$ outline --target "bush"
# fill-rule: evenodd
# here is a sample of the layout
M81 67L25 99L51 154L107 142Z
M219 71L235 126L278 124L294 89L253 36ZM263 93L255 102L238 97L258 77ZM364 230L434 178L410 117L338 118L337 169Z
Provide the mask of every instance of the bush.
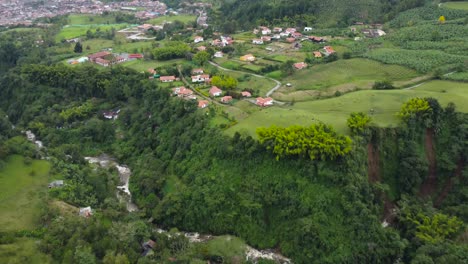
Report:
M388 80L383 80L385 81L379 81L375 82L372 88L373 89L377 90L381 90L394 89L395 88L392 83L392 82Z
M350 59L351 57L351 53L349 52L344 52L343 55L343 59Z

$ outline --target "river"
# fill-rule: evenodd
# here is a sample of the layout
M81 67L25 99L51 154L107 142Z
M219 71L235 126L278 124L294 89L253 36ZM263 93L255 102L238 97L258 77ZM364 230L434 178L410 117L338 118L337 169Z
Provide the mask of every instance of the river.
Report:
M106 154L103 154L97 157L87 157L83 158L91 164L96 164L104 168L114 167L118 170L121 185L117 186L116 196L120 201L125 203L128 212L133 212L138 210L137 206L131 201L131 193L129 189L129 182L131 175L131 170L128 166L122 165L117 163L114 158ZM246 260L256 263L261 259L266 259L275 261L276 263L285 264L292 264L291 260L281 255L270 249L262 250L258 250L247 245L245 250ZM201 235L195 232L187 232L178 234L183 234L191 243L199 243L206 242L217 237L218 236L206 235ZM40 149L44 148L43 143L36 139L36 135L30 131L26 131L25 133L28 140L34 143ZM155 229L159 233L163 233L170 236L168 231L161 229ZM230 236L226 236L226 239L230 239Z
M131 193L129 189L129 181L131 176L131 172L130 168L124 165L118 164L115 159L108 155L104 154L97 157L85 157L84 159L88 161L91 164L97 164L102 167L105 168L115 167L119 173L120 184L122 185L117 186L117 190L116 195L118 199L126 204L127 211L133 212L138 210L137 206L131 201Z

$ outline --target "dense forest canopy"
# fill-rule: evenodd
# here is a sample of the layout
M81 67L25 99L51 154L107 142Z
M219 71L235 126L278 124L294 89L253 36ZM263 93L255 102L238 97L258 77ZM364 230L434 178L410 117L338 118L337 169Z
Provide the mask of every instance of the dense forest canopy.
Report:
M225 28L249 29L249 27L261 25L269 26L273 25L298 26L307 26L318 25L322 27L342 25L342 26L351 24L355 22L380 23L386 22L400 12L426 4L426 0L357 0L345 1L336 0L332 1L308 0L288 1L290 0L277 0L273 1L267 0L252 1L246 0L230 0L224 1L221 7L221 14L218 15L219 21Z

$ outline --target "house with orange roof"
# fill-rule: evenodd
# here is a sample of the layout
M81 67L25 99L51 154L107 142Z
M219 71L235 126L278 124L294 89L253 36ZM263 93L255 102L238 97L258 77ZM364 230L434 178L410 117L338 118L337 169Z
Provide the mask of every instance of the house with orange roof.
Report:
M335 50L330 46L325 46L323 49L326 56L330 56L328 55L335 53Z
M240 57L240 60L243 61L248 61L250 62L255 61L255 56L254 56L251 54L247 54L245 55Z
M300 62L298 63L294 63L294 65L293 65L295 69L299 69L298 70L306 68L308 65L304 62Z
M202 108L201 109L205 108L209 105L209 101L207 100L199 100L198 103L198 108Z
M227 103L232 101L233 100L232 96L225 96L223 97L219 100L223 103Z
M264 106L269 106L273 105L273 99L270 97L265 98L259 97L257 98L256 99L256 104L259 106L266 107Z
M214 97L220 96L222 94L222 90L215 86L212 86L210 90L209 89L209 94Z
M244 97L251 97L251 93L247 91L243 91L242 93L241 91L241 95Z
M174 76L160 76L160 81L165 83L168 82L172 82L176 80L176 77Z

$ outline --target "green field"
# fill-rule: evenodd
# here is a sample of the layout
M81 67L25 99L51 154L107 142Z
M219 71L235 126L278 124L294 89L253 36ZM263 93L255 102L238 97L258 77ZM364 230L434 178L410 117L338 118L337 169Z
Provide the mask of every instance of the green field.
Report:
M149 68L153 68L162 67L168 65L177 64L181 64L185 61L182 59L174 59L165 61L148 60L135 60L122 63L123 66L134 69L140 72L144 71L146 72Z
M282 83L291 83L293 87L280 89L274 96L278 100L290 101L292 100L301 101L313 99L320 95L331 95L338 91L344 92L354 90L357 88L364 89L370 89L375 81L387 80L398 81L409 80L418 76L416 71L397 65L389 65L366 59L351 59L349 60L340 60L331 63L314 65L310 68L296 71L293 75L284 79Z
M36 241L34 239L24 238L17 238L14 243L6 244L0 244L0 260L2 260L2 263L9 264L21 264L25 263L32 264L40 264L51 263L51 258L38 250Z
M1 214L0 221L0 230L8 231L10 230L33 229L37 218L41 209L40 208L41 199L47 191L47 183L50 169L50 165L47 161L39 160L35 160L29 165L25 165L23 157L14 155L8 158L5 167L0 172L0 210Z
M29 230L34 229L36 222L41 210L41 205L42 199L47 191L47 185L50 168L50 164L46 161L40 160L35 160L29 165L24 165L24 158L20 156L15 155L8 158L5 167L0 172L0 231L10 231L27 229Z
M62 41L61 40L74 38L82 36L85 36L87 31L89 30L94 33L98 30L104 31L109 30L113 28L116 30L119 30L124 28L128 26L127 24L108 24L110 25L104 24L106 25L78 25L66 26L62 28L60 32L56 35L55 40L58 42Z
M68 24L71 25L83 25L102 24L114 24L116 23L115 16L113 15L101 15L81 14L72 14L68 16Z
M465 2L447 2L442 4L442 6L448 8L464 10L468 10L468 2L464 1Z
M238 124L227 130L227 134L232 134L236 131L245 132L251 135L255 135L255 131L257 127L267 127L273 125L283 126L298 125L309 125L319 120L332 125L341 133L347 133L346 121L350 113L360 111L371 114L371 108L374 111L372 116L374 125L388 127L395 126L399 123L396 114L402 104L410 98L417 97L434 97L444 106L451 101L456 104L458 111L464 112L468 112L468 83L461 83L446 81L430 81L416 88L409 90L390 90L384 91L368 90L358 91L334 98L305 102L299 102L291 106L263 108L253 113L244 119L240 120Z
M174 16L162 16L157 18L151 19L145 22L145 23L150 24L161 24L165 22L172 22L177 20L182 22L184 23L188 23L193 22L196 20L196 16L194 15L178 15Z

